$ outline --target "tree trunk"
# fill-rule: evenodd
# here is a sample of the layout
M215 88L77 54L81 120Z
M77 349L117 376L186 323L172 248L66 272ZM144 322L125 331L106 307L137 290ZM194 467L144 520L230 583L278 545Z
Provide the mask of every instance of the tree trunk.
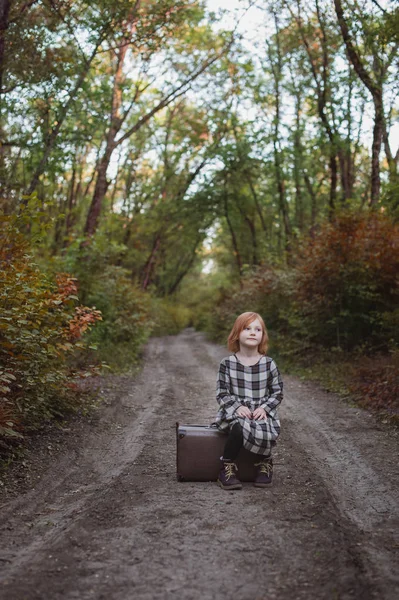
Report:
M375 73L378 81L374 81L370 74L366 69L356 48L349 31L349 28L344 16L341 0L334 0L335 8L341 32L346 48L348 57L352 64L358 76L371 94L373 99L375 116L374 121L372 150L371 163L371 188L370 205L374 206L378 203L380 192L380 164L379 160L383 136L385 120L383 105L383 96L382 73Z
M4 69L5 47L5 37L7 29L9 24L8 19L11 6L11 0L0 0L0 95L2 95L4 87L3 85L4 81Z
M330 175L331 181L330 185L329 206L330 219L334 213L335 209L336 196L336 192L338 177L338 167L337 156L331 145L329 165L330 167Z
M242 284L243 266L241 257L236 236L229 216L228 205L228 198L227 185L226 187L227 182L225 180L224 193L224 214L227 222L231 237L233 248L233 252L237 266L238 270L240 283L240 287L242 288Z
M317 106L320 119L330 141L329 156L330 178L329 211L331 218L335 210L338 175L338 169L337 146L336 134L330 123L326 113L326 109L328 86L329 60L328 48L324 26L319 6L318 1L316 0L316 6L318 18L322 35L322 72L321 83L319 80L318 70L308 41L305 34L299 14L296 16L291 12L297 23L301 36L309 61L313 78L316 86ZM298 12L299 13L299 0L297 0Z
M252 221L241 207L239 202L235 202L238 208L241 215L247 224L250 232L252 243L252 265L259 265L258 256L256 228L254 222Z
M75 217L74 216L74 210L81 188L82 167L79 171L79 179L77 184L75 187L76 177L76 169L74 165L71 185L69 194L68 199L65 222L65 234L63 242L63 248L66 248L69 244L69 239L72 228L74 224Z
M184 268L178 273L176 278L174 282L168 291L168 296L174 293L183 279L187 274L191 268L195 260L197 247L201 240L201 238L197 238L196 242L192 251L188 262Z
M398 173L399 151L399 147L394 157L391 150L389 141L388 132L384 123L383 140L385 152L389 168L390 183L397 183Z
M282 174L282 168L280 159L279 154L279 150L277 146L276 140L275 139L273 144L274 150L274 155L275 173L278 193L280 212L284 229L285 235L285 248L288 252L290 250L291 232L291 225L289 220L288 209L285 194L285 183Z
M84 234L89 237L93 235L97 229L100 213L101 213L102 203L109 185L107 178L107 172L112 152L111 147L107 147L104 155L97 167L97 175L95 187L84 230Z
M309 194L311 198L311 229L313 229L315 225L317 216L317 196L313 188L312 182L310 180L309 176L305 171L304 174L304 178L307 189Z
M285 235L285 248L286 252L290 252L291 237L292 233L288 210L288 206L285 193L285 185L282 166L280 156L281 151L279 147L280 139L280 104L281 98L280 81L282 74L282 58L281 54L279 32L280 32L277 14L273 12L276 34L277 64L274 62L270 46L268 44L269 52L269 56L274 80L275 102L274 132L273 139L275 174L278 193L280 213L282 217Z
M85 235L91 237L97 229L98 223L103 201L109 185L107 178L107 173L113 152L117 146L116 137L122 125L124 119L121 117L122 95L122 86L125 80L123 69L128 46L126 44L115 51L116 61L116 66L113 84L109 127L106 142L104 153L97 166L97 174L95 188L91 204L88 213L84 230Z
M301 182L301 172L300 165L302 153L301 140L300 115L301 99L300 90L296 90L295 106L296 122L296 126L294 136L294 169L295 191L295 208L296 224L300 232L302 232L304 227L304 223L303 200Z
M157 233L156 237L155 237L152 249L149 257L144 268L144 277L142 285L142 290L146 290L151 280L151 276L154 264L156 259L156 255L159 249L161 241L161 233Z
M348 65L349 89L348 94L346 115L348 126L348 130L345 148L343 152L344 156L344 179L343 184L345 201L350 200L353 195L354 177L352 149L353 144L352 135L352 116L351 112L353 88L353 82L352 69L350 65Z
M249 184L250 188L254 201L257 213L261 222L261 225L264 232L267 232L267 228L259 201L250 173L246 172L246 174L245 175Z
M0 0L0 181L4 182L6 179L6 173L7 171L5 157L5 148L4 144L5 140L5 133L3 128L4 124L3 107L4 74L5 43L5 38L8 27L8 20L11 4L11 0ZM5 205L6 203L5 197L3 201Z
M107 190L106 172L108 168L113 151L121 144L140 129L156 114L186 92L190 83L193 81L221 56L222 53L216 57L207 61L181 84L170 93L165 96L156 106L143 116L117 140L116 139L123 123L126 119L129 113L130 109L120 118L120 109L122 102L121 87L120 85L123 79L123 66L125 54L127 47L125 45L123 54L121 49L118 59L118 66L114 81L113 96L113 102L111 114L111 125L108 133L106 149L97 171L97 178L95 192L89 210L84 231L87 236L91 236L95 233L104 198Z
M382 93L374 95L374 105L375 111L374 120L373 137L371 163L371 188L370 205L375 206L379 200L381 183L380 180L380 154L383 136L384 116L382 100Z
M252 265L257 265L259 264L257 243L256 228L254 223L246 214L245 219L248 225L251 235L253 251L252 256Z
M76 162L74 158L72 169L72 174L70 182L68 186L65 200L63 203L63 208L61 209L64 213L64 220L57 219L53 248L53 254L56 254L60 248L65 248L67 245L66 237L71 225L71 216L75 185L76 177Z

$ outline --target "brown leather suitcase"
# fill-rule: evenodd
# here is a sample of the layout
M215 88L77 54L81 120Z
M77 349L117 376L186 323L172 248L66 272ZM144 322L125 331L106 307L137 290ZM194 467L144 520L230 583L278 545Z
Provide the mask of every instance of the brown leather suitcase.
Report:
M219 431L215 426L199 425L187 425L176 423L177 459L177 480L182 481L216 481L220 468L220 461L226 440L227 434ZM239 480L246 482L254 481L256 473L254 465L260 458L256 455L242 448L237 460Z

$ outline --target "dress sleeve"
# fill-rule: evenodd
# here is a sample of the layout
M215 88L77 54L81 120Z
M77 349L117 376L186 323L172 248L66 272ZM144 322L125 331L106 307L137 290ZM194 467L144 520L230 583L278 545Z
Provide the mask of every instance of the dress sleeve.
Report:
M269 417L274 418L276 417L277 409L283 398L283 384L280 373L277 366L272 359L270 366L270 372L268 378L267 386L268 396L264 403L260 406L265 410Z
M217 380L216 393L216 398L220 408L224 410L227 419L231 419L234 413L242 404L238 397L231 393L229 370L224 360L220 364Z

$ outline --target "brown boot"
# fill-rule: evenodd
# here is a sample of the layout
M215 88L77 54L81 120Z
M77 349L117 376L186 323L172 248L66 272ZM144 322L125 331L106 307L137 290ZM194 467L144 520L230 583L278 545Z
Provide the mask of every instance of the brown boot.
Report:
M234 490L242 488L242 484L237 477L235 473L237 470L237 465L233 461L221 458L221 468L219 474L218 480L218 484L225 490Z

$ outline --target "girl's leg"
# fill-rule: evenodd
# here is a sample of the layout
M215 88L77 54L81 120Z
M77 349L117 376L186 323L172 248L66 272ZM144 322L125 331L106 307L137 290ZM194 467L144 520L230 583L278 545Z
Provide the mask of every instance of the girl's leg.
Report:
M221 468L219 473L218 482L221 487L226 490L242 489L242 485L235 473L237 471L237 467L234 461L238 454L243 444L243 438L241 426L237 423L235 423L230 431L224 448L223 457L221 457Z
M243 444L243 437L241 425L239 423L235 423L231 429L228 436L224 449L223 455L223 459L231 461L235 460Z

